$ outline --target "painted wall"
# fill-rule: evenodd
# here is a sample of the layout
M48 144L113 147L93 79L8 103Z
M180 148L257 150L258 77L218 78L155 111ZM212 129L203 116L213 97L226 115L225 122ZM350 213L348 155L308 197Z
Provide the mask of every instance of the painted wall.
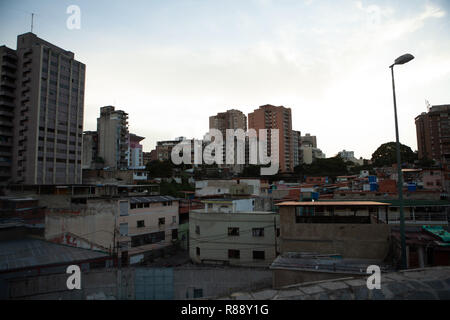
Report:
M388 253L389 245L389 226L386 224L331 224L309 223L296 223L295 218L295 207L280 207L280 214L281 238L281 252L314 252L326 254L331 254L336 253L340 254L345 258L384 259Z
M277 214L252 212L250 213L207 213L200 211L192 211L190 215L189 230L190 256L193 261L197 263L216 261L219 262L224 262L235 265L260 266L267 266L275 259L275 243L279 243L275 236L276 235L275 226L279 227L279 218ZM253 251L264 251L265 259L261 260L253 258ZM240 259L229 258L229 249L240 251ZM253 228L259 228L264 229L264 236L258 237L253 235ZM239 228L239 236L228 236L228 228ZM201 251L198 256L197 248ZM196 233L199 229L200 234Z

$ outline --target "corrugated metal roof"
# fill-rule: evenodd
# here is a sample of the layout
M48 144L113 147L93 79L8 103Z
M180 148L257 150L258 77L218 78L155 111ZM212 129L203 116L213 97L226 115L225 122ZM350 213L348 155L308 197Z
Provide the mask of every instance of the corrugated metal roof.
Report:
M367 267L374 264L379 265L381 270L385 271L389 269L389 266L383 265L381 261L368 259L359 259L341 258L337 255L319 255L288 252L277 257L270 267L270 269L282 269L304 271L329 272L359 274L366 274Z
M141 203L158 202L175 201L179 199L171 196L152 196L150 197L131 197L130 199L130 203Z
M305 202L291 201L287 201L289 202L284 202L276 204L278 206L387 206L391 204L389 203L378 202L372 201L323 201Z
M13 270L13 269L26 268L64 263L68 263L106 257L108 257L108 254L101 252L78 248L71 247L35 239L20 239L22 240L4 241L0 242L0 271Z
M422 226L423 230L424 230L434 235L439 238L443 241L447 243L450 243L450 234L448 231L444 230L442 226Z

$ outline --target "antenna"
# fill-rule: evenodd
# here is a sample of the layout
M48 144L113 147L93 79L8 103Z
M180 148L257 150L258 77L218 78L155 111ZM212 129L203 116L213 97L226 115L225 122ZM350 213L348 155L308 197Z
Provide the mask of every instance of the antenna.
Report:
M31 33L33 33L33 29L34 17L34 13L31 13Z

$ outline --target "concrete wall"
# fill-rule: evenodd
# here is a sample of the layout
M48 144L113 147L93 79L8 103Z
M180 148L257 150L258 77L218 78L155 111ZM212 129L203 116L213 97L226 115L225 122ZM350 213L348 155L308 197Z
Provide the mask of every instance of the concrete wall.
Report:
M115 220L118 208L117 204L117 200L89 200L86 205L72 206L71 209L48 209L45 220L45 240L54 241L58 243L63 243L65 238L64 236L67 232L76 237L81 238L86 242L109 249L114 247L114 240ZM77 242L71 243L65 243L75 246Z
M217 261L235 265L266 266L270 264L275 258L275 221L278 228L279 225L279 218L277 214L256 212L244 213L205 213L201 211L191 211L190 215L189 230L190 256L193 261L197 263ZM240 250L240 259L229 258L228 254L228 250ZM265 256L265 260L253 259L253 251L264 251ZM253 236L252 228L264 228L264 236L260 237ZM239 228L239 236L228 236L228 228ZM200 234L196 234L196 227L200 228ZM200 248L200 255L197 254L197 248Z
M66 284L69 275L64 273L14 279L7 280L7 291L10 295L4 299L64 300L109 299L131 300L135 299L136 268L123 268L121 269L105 269L83 272L81 278L81 290L68 291ZM164 285L171 285L173 288L163 288L167 290L174 290L173 298L177 300L193 299L193 289L202 289L204 297L212 297L229 294L237 290L256 290L272 286L272 273L269 269L261 268L220 268L216 267L200 268L193 266L186 266L173 269L173 283L164 283ZM152 271L152 268L140 268L140 270Z
M235 291L242 290L255 290L272 286L272 273L269 269L261 268L243 268L180 268L174 269L174 300L193 299L193 289L203 289L203 297L214 297L229 294Z
M386 224L324 224L316 223L308 224L295 222L295 207L280 207L280 214L281 238L281 252L316 252L326 254L337 253L341 254L344 258L353 258L384 259L388 253L389 247L389 226Z

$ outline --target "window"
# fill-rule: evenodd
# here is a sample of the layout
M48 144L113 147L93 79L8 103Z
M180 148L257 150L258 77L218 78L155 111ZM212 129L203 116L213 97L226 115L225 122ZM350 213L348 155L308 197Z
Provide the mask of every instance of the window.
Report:
M228 228L228 236L239 236L239 228Z
M228 258L233 259L240 259L240 250L229 249L228 252Z
M203 296L203 289L196 289L195 287L193 292L194 298L193 296L194 300L196 298L202 298Z
M125 236L128 235L128 223L121 223L120 226L120 234L121 236Z
M141 221L137 221L137 226L138 228L142 228L145 227L145 223L144 220L139 220Z
M280 237L280 228L277 228L276 231L276 236L279 237Z
M173 229L172 232L172 240L177 240L178 238L178 229Z
M176 216L172 216L172 223L175 224L176 222Z
M265 251L253 251L253 259L256 260L265 260Z
M252 231L253 237L264 237L264 228L253 228Z
M164 225L165 223L165 218L159 218L158 222L159 220L159 225Z
M199 235L200 235L200 226L196 225L195 229L195 233Z
M299 223L301 217L306 216L313 216L314 214L314 207L311 207L308 206L304 207L296 207L295 210L296 219L296 223Z
M130 209L136 209L136 204L134 203L130 203Z
M196 247L196 255L199 256L200 256L200 248L198 247Z

